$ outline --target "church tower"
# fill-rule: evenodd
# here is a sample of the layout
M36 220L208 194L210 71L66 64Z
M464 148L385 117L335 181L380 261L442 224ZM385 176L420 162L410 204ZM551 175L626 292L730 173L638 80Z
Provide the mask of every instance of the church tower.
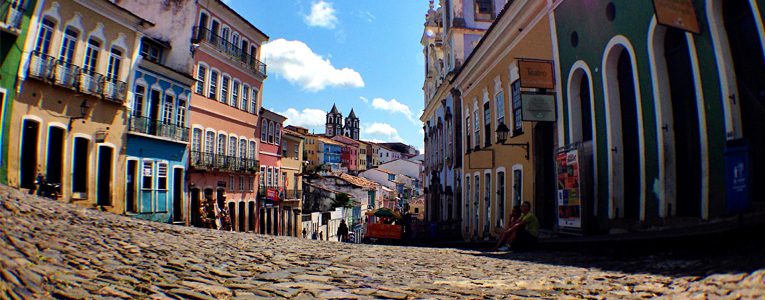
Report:
M344 132L345 136L349 137L355 140L359 140L359 133L360 129L359 124L359 119L357 118L353 109L352 108L349 114L345 119Z
M342 135L343 133L342 115L337 109L334 103L331 111L326 115L325 130L325 135L332 137L336 135Z

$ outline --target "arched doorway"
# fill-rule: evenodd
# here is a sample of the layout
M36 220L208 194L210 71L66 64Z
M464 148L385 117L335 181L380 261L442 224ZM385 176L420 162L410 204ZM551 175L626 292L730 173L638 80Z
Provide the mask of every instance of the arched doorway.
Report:
M255 232L256 228L256 217L255 208L256 206L254 201L249 201L248 204L248 231L251 232Z
M35 188L35 179L37 174L39 129L40 124L37 120L25 119L22 123L21 143L20 152L20 187L23 188L30 189Z
M696 90L694 84L693 71L688 43L684 32L674 28L667 28L663 40L664 57L659 59L665 59L669 91L671 112L664 112L665 123L661 125L666 134L672 135L668 138L672 143L665 144L665 150L675 154L671 160L674 164L672 173L676 174L674 182L675 207L674 212L676 216L700 217L701 207L701 148L699 118ZM673 211L670 205L669 212Z
M200 209L201 205L200 198L200 190L197 188L191 188L190 191L190 217L190 221L192 226L200 227L202 226L201 221Z
M244 201L240 201L238 205L238 231L242 232L246 232L247 230L245 223L246 219L245 218L245 203Z
M749 0L727 0L722 2L722 11L723 21L730 49L730 54L733 64L738 92L738 99L740 107L740 114L743 136L749 144L751 164L751 175L750 182L755 184L765 182L765 129L765 83L765 59L763 50L762 39L758 32L758 22L762 24L762 20L756 19L759 14L754 14ZM755 201L764 201L763 197L750 197Z
M568 86L570 121L569 125L570 129L571 143L580 143L578 155L580 160L579 165L580 179L580 196L587 209L592 205L592 211L597 211L597 202L595 199L595 186L596 186L594 153L595 135L594 122L593 117L594 113L593 108L594 99L592 91L592 82L590 76L591 72L589 66L581 61L574 64L570 73Z
M267 208L262 206L259 210L259 233L262 234L267 234L266 220L266 216Z
M616 38L610 43L604 59L603 75L604 79L606 100L608 137L609 184L610 202L611 207L610 216L627 220L627 226L641 219L642 178L641 165L642 132L641 128L642 124L639 114L637 82L637 74L634 68L632 53L627 47L631 48L625 37Z

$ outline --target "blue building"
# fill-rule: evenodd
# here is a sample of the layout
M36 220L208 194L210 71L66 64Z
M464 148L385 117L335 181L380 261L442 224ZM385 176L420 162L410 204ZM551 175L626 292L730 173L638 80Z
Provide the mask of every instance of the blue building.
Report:
M132 217L167 223L186 223L189 209L184 200L184 185L188 155L187 146L189 139L188 118L191 87L195 80L183 70L185 66L167 66L165 54L170 51L170 45L144 36L142 40L141 51L142 58L136 68L132 88L133 96L128 124L126 158L126 213Z
M340 170L341 164L341 155L343 144L326 138L319 138L319 164L322 165L322 164L329 167L331 171L335 172Z

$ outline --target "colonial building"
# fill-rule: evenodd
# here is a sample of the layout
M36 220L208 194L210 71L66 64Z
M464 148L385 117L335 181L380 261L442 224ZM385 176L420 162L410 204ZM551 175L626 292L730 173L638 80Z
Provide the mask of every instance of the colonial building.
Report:
M48 182L61 184L59 192L63 201L94 207L98 206L115 213L124 213L125 177L125 137L128 114L127 100L133 97L128 90L132 80L143 30L153 24L108 1L39 1L35 7L30 21L29 32L24 43L21 66L17 72L21 83L10 114L8 136L10 145L19 145L8 148L8 182L12 187L33 188L37 174L43 175ZM153 202L151 209L161 209L166 203Z
M702 224L714 219L763 209L765 199L754 195L752 186L765 181L765 59L762 15L765 1L687 1L688 6L655 6L649 1L604 1L565 0L554 6L557 51L555 57L559 82L557 142L567 148L571 161L580 165L581 204L576 205L581 212L581 223L561 224L592 233L680 223ZM686 21L680 22L666 16L679 15Z
M258 192L259 204L257 208L259 217L259 233L274 235L279 235L281 231L280 223L283 218L282 213L282 201L285 195L280 195L280 191L284 188L284 184L286 179L286 172L282 172L282 125L286 118L271 111L261 108L260 112L260 146L258 154L260 165L260 175Z
M171 35L173 23L185 23L185 28L191 28L194 24L194 7L173 2L151 2L149 8L144 1L122 0L119 5L139 15L148 15L149 21L158 22L155 26L144 31L146 35L140 41L140 55L130 89L133 95L130 99L126 151L127 156L125 170L127 175L125 199L125 206L128 214L135 217L157 221L185 224L188 217L188 204L184 199L189 137L188 120L188 107L191 94L191 86L197 81L191 76L192 62L189 39L175 38L168 40L160 40ZM146 14L147 10L162 12L159 14Z
M359 145L357 160L357 166L358 170L356 171L360 172L365 171L367 168L367 162L369 158L369 157L368 153L367 155L368 143L365 142L360 140L356 140Z
M335 136L331 139L342 144L341 153L341 167L345 169L347 173L358 174L358 163L359 143L351 138L344 136Z
M554 229L557 205L554 180L555 176L553 163L555 107L550 25L546 1L518 0L496 7L497 18L451 81L462 104L455 117L462 120L463 164L461 216L463 238L475 240L496 237L508 222L512 207L526 201L532 202L532 209L539 219L541 228ZM434 137L439 145L442 132L437 131ZM534 106L525 108L531 102Z
M266 65L259 60L261 46L269 37L221 1L202 0L194 2L196 6L196 27L189 29L194 59L194 75L197 81L193 89L189 111L191 130L189 173L188 179L190 199L191 223L198 224L198 207L202 200L214 199L220 209L228 209L235 231L255 231L257 226L257 189L255 182L259 169L258 162L259 144L265 139L258 134L268 134L273 144L274 128L261 128L259 114L261 106L260 95L266 75ZM274 150L274 155L279 156L278 151Z
M325 169L321 171L329 171L334 172L341 171L341 161L342 149L344 144L322 136L317 136L318 154L318 165ZM347 168L344 170L347 171Z
M0 38L3 42L0 46L0 182L7 184L8 174L8 166L7 153L9 137L7 132L9 128L8 123L12 115L6 111L12 111L13 102L16 97L17 88L20 83L17 76L21 60L24 55L23 50L29 31L30 21L36 5L37 0L29 0L25 1L3 1L0 5Z
M282 195L282 215L280 227L282 228L282 235L297 237L302 230L301 214L302 204L302 175L304 172L304 147L305 139L302 133L285 128L282 138L282 146L281 171L284 179Z

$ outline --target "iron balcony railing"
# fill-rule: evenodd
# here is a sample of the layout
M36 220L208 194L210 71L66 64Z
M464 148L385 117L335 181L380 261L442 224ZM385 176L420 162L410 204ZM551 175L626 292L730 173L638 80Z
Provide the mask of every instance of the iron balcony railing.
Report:
M33 52L30 56L30 63L28 72L28 76L44 81L47 81L59 86L77 90L79 92L95 95L107 100L119 103L123 103L126 99L127 83L119 80L109 78L93 71L85 69L71 63L37 52Z
M177 141L188 142L189 138L189 128L173 124L166 123L162 121L140 116L132 116L129 120L128 130L134 132L146 134L159 137L168 138Z
M267 75L267 66L253 56L247 53L246 49L242 49L236 45L219 36L207 28L196 26L195 25L193 34L195 42L204 41L214 46L220 51L229 55L232 59L237 61L261 76L266 77Z
M284 200L285 199L302 199L302 190L287 189L285 192Z
M191 158L190 165L195 168L206 170L216 170L240 172L256 173L259 167L259 161L255 159L243 158L234 156L230 156L193 150L191 152Z
M21 26L22 18L25 11L25 1L12 0L10 1L1 1L4 3L0 3L0 8L7 5L7 10L6 8L5 14L2 19L7 27L16 30L20 30Z

